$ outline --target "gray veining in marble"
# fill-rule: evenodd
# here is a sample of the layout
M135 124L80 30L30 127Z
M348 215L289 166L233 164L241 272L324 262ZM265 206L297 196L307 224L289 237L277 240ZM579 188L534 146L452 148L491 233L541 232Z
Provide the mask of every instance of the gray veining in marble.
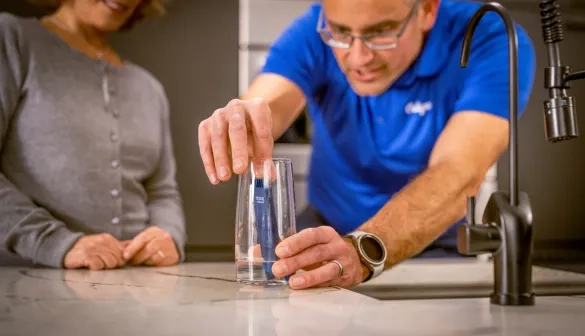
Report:
M461 299L380 301L351 291L335 288L294 291L286 288L272 289L242 286L235 282L234 266L230 263L209 264L197 263L165 268L134 268L94 272L83 270L56 270L25 268L0 268L0 335L198 335L312 335L465 335L469 336L506 335L522 336L527 335L584 335L585 297L538 297L535 307L502 307L490 305L487 299Z

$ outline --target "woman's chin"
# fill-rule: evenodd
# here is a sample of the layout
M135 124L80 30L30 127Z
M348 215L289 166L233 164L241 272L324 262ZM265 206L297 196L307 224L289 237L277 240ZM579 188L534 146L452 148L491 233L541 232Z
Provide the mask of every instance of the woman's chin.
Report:
M107 34L116 32L120 30L123 26L125 22L122 22L102 21L98 23L94 23L92 26L97 30Z

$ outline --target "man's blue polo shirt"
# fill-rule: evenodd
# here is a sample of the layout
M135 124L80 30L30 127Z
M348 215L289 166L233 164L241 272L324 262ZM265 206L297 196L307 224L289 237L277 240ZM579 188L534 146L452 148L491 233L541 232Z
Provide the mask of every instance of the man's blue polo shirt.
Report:
M308 200L340 234L351 232L377 213L391 197L427 168L431 150L452 115L461 111L478 110L508 119L508 40L502 20L495 12L484 15L475 32L468 67L463 69L459 64L464 31L469 20L481 4L469 2L443 0L440 5L438 17L420 55L410 68L385 92L377 96L359 97L352 89L337 64L331 49L319 37L316 27L321 5L314 4L285 30L270 48L263 72L282 75L297 84L305 94L313 128L312 153L308 178ZM517 26L519 65L519 114L523 110L529 100L535 73L535 53L529 37L521 27ZM452 237L452 228L447 234Z

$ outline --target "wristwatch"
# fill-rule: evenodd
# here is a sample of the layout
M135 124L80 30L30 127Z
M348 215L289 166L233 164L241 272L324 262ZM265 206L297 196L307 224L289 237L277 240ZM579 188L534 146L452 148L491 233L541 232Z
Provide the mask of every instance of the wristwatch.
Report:
M355 231L345 236L351 239L353 244L362 262L370 271L370 276L363 281L365 282L380 275L384 271L384 267L387 256L387 250L381 239L375 235L364 231Z

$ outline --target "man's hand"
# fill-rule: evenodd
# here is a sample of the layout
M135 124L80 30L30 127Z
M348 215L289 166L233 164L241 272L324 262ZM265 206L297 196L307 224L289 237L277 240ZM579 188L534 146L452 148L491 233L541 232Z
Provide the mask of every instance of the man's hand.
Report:
M200 152L206 173L211 183L216 184L230 179L232 173L241 174L246 171L248 164L248 158L254 158L255 166L262 167L265 160L271 159L274 143L272 132L272 121L270 108L263 99L242 100L234 99L226 106L215 111L212 116L200 123L198 133ZM261 170L256 173L261 174Z
M123 248L122 243L112 236L106 233L90 235L79 238L66 255L64 259L64 267L69 269L80 268L88 268L92 270L109 269L116 268L124 265L125 261L122 255Z
M123 257L126 261L130 261L132 265L164 266L175 265L179 260L179 256L177 248L171 235L159 227L152 226L142 232L129 242L124 243Z
M297 271L302 269L307 271L290 277L290 286L294 289L301 289L313 287L338 286L348 288L363 282L367 274L367 270L361 262L358 254L351 242L342 238L331 227L323 226L322 227L306 229L282 241L276 248L276 254L281 259L274 264L272 269L275 276L281 277L293 274ZM343 273L339 278L340 267L333 260L338 261L343 267Z

